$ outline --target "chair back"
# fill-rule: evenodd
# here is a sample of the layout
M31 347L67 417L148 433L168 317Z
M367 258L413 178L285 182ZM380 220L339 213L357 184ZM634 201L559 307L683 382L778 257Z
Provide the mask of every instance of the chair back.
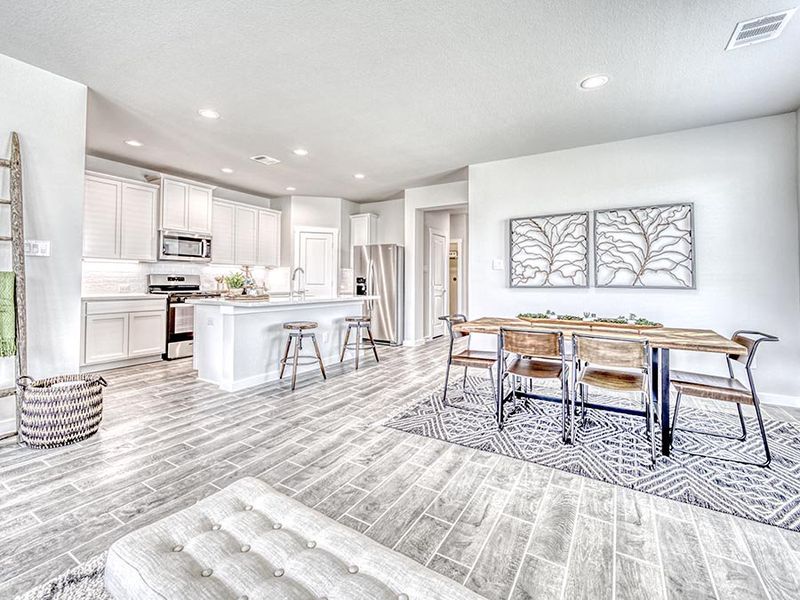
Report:
M648 342L643 339L624 339L589 335L573 334L573 353L575 360L606 367L639 369L647 372L650 366L650 355Z
M454 327L459 324L465 323L467 321L467 317L462 314L453 314L439 317L438 318L446 323L451 340L468 336L469 334L465 332L460 332L455 330Z
M534 331L509 328L500 328L500 347L505 351L523 356L542 358L561 358L563 353L563 333L552 331Z
M732 335L732 341L746 347L746 352L738 355L728 355L728 361L734 360L743 364L749 369L755 356L757 350L761 342L766 341L776 342L780 340L775 336L755 331L739 330Z

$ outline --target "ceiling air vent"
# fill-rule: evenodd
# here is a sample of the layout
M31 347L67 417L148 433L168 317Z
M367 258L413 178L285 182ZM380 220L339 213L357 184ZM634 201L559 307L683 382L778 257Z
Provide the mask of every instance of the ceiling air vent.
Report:
M256 155L249 158L255 161L268 166L276 164L281 162L279 159L273 158L266 155Z
M781 34L790 19L796 10L796 8L741 22L737 24L731 37L725 49L730 50L775 39Z

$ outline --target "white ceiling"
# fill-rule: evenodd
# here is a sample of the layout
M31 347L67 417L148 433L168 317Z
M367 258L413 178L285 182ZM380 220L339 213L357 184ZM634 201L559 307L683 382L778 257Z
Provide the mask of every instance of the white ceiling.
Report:
M286 195L285 186L295 186L298 194L373 200L395 196L403 188L439 181L460 168L475 163L790 111L800 106L800 15L796 15L779 40L728 52L723 50L737 21L788 8L799 0L396 0L274 0L140 0L136 2L101 0L28 0L7 5L0 23L0 52L89 85L88 153L154 168L194 175L223 186L268 195ZM611 82L599 91L581 92L576 85L584 76L599 72L610 74ZM283 160L279 166L264 167L247 158L260 152ZM223 115L219 121L203 120L195 111L211 106ZM121 143L133 137L146 145L136 150ZM311 155L299 159L290 150L305 146ZM222 175L220 167L235 168L233 175ZM358 171L368 176L359 182L351 176Z

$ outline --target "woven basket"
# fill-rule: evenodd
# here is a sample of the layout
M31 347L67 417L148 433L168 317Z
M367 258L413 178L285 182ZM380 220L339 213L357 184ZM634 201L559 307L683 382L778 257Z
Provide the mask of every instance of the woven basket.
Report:
M103 394L102 388L108 385L103 377L96 375L65 375L38 380L34 380L27 376L20 377L17 382L21 389L22 395L19 437L21 443L36 448L51 448L63 446L86 439L98 431L102 416Z

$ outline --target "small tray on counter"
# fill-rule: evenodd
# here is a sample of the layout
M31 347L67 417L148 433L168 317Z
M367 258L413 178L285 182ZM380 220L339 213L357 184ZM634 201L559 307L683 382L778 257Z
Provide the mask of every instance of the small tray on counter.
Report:
M271 297L270 294L252 295L238 294L240 295L223 295L222 298L226 300L230 300L239 302L256 301L269 301Z
M630 331L647 330L661 328L664 326L659 323L648 325L599 321L589 321L569 319L558 319L536 318L519 315L518 318L535 325L548 325L564 327L584 327L588 329L621 329Z

